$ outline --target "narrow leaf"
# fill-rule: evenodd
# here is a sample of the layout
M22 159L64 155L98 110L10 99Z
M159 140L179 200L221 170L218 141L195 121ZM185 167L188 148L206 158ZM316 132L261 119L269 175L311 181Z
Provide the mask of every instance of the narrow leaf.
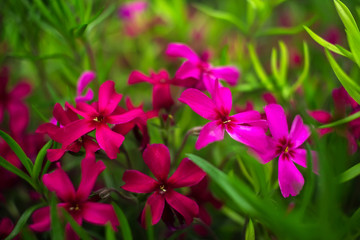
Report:
M297 90L297 88L301 86L305 80L306 79L308 78L310 66L310 61L308 45L307 45L305 41L303 44L304 52L304 66L303 70L301 74L298 78L294 85L291 87L290 92L289 90L290 95Z
M63 240L64 238L64 229L60 221L58 210L57 203L55 195L52 195L51 199L50 200L50 209L51 227L51 239L56 240Z
M14 139L9 135L1 130L0 131L0 137L2 137L9 146L17 156L28 172L29 174L32 172L33 164L31 160L30 160L22 149Z
M38 178L41 171L42 165L43 167L43 162L45 158L47 151L51 146L52 144L52 139L45 144L39 152L37 156L35 161L33 170L32 174L32 178L35 179L37 179Z
M332 68L336 75L339 80L349 94L356 102L360 104L360 88L358 84L356 83L348 76L346 74L340 67L335 60L331 54L325 49L326 55L330 63Z
M271 91L272 89L273 91L273 85L268 77L265 72L259 60L257 55L253 44L249 44L249 51L250 57L254 67L255 71L266 89Z
M347 50L343 48L339 48L338 46L334 45L327 41L322 38L315 33L311 30L308 27L304 26L305 29L312 38L319 44L325 48L333 52L346 57L354 61L354 59L352 53Z
M284 43L285 42L280 41L279 43L280 51L280 80L279 84L280 86L284 86L286 82L288 67L289 58L288 51Z
M34 183L33 183L31 178L25 173L21 170L16 167L9 162L7 160L0 156L0 166L11 172L15 174L26 181L35 189L37 189Z
M350 168L340 175L340 182L346 182L360 175L360 163L359 163L354 166Z
M5 239L5 240L9 240L14 238L15 236L19 234L19 233L23 228L30 217L35 210L45 205L42 203L40 204L38 204L29 208L22 214L17 223L12 231Z
M120 226L122 231L122 235L124 240L132 240L132 234L131 229L127 220L127 218L126 216L121 209L116 203L111 204L113 205L114 209L120 223Z
M105 228L105 232L106 240L116 240L115 232L114 231L110 223L107 223Z
M255 240L255 232L253 223L251 219L250 219L246 228L245 236L245 240Z
M356 112L356 113L349 115L349 116L342 119L338 120L334 122L319 126L318 128L321 129L325 128L329 128L340 125L347 123L356 119L360 117L360 112Z

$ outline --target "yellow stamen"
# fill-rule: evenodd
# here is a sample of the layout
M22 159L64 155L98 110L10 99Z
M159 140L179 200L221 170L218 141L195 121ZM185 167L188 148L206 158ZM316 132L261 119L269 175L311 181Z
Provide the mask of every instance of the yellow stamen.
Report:
M284 152L287 153L288 153L288 146L287 146Z
M164 185L161 185L160 188L161 191L165 193L167 190L166 190Z
M231 122L231 120L227 120L222 122L224 123L222 124L226 124L230 122Z

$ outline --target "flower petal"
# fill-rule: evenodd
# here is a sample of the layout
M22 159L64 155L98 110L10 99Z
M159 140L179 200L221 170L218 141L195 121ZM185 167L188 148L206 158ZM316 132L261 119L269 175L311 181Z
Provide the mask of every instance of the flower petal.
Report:
M147 82L151 84L155 84L156 82L151 78L145 75L139 71L135 71L137 70L133 71L132 71L129 77L128 82L129 85L135 84L143 82Z
M193 62L197 62L201 60L199 58L198 56L191 48L184 44L180 43L170 43L167 47L165 54L171 57L180 57L185 58Z
M212 75L213 75L218 79L223 79L231 85L233 86L236 85L239 78L240 74L239 70L235 67L231 66L225 66L221 67L212 67L210 71L211 71Z
M269 128L271 133L274 139L284 138L282 137L287 138L288 136L288 127L285 113L283 109L280 105L276 104L269 104L264 108L268 122Z
M116 228L119 224L119 222L115 213L113 206L109 204L93 202L85 202L83 205L83 209L82 213L84 220L85 220L91 223L100 225L104 225L109 222L110 222L114 230L116 230Z
M163 144L151 144L145 149L143 153L143 157L144 161L154 175L159 181L163 181L165 182L167 180L170 168L170 154L168 148Z
M155 192L148 198L144 208L142 212L141 219L142 226L145 227L146 225L146 213L148 208L150 208L151 217L152 221L151 220L152 224L153 225L157 224L160 220L163 212L164 210L165 203L165 199L163 195L161 195L157 192Z
M50 162L54 162L57 161L65 154L66 150L64 149L48 149L47 152L47 157Z
M214 120L217 119L218 115L216 111L216 106L210 98L206 95L200 91L196 89L188 89L183 92L178 100L190 106L191 109L201 116L205 118L210 120Z
M138 117L142 115L143 113L144 112L140 109L134 109L121 114L115 115L111 115L106 118L106 121L111 124L120 124L129 122Z
M96 75L93 71L86 71L82 73L78 80L77 89L77 95L80 96L81 96L83 91L87 86L89 83L95 79Z
M78 115L69 108L66 109L68 110L64 110L62 106L58 103L56 103L53 110L53 115L58 122L63 126L64 126L70 123L79 119L77 116Z
M189 159L185 158L186 159L183 159L178 167L171 177L168 179L167 183L173 188L189 187L194 185L200 182L206 175L207 174Z
M169 109L174 103L174 101L171 95L170 86L170 84L160 84L162 83L154 85L153 89L152 98L153 109L156 110L163 108L165 109Z
M232 97L231 92L229 88L221 87L217 84L219 84L218 81L216 82L214 91L212 95L213 100L216 106L218 111L224 116L228 116L230 114L232 107Z
M326 111L320 110L315 110L313 111L309 111L309 115L317 121L324 124L329 123L331 121L332 117L330 113Z
M198 66L194 63L190 61L185 61L178 69L175 74L175 77L177 80L182 79L180 80L191 79L196 79L196 81L192 80L187 80L183 83L180 81L176 81L176 83L181 84L179 85L183 84L187 85L192 83L195 84L197 80L198 81L199 81L201 77L201 69L197 67Z
M236 114L231 116L230 118L233 123L238 124L248 124L250 123L259 121L261 118L261 116L259 112L258 111L250 110L251 111L246 111L239 113Z
M192 219L197 216L199 212L199 208L196 202L193 200L173 190L168 190L165 195L165 198L168 204L181 214L184 218L187 225L192 224L190 223L194 220Z
M116 133L109 128L106 124L99 124L96 128L96 133L95 131L96 139L100 147L105 151L107 155L110 159L115 159L117 156L118 151L119 153L119 148L124 140L126 138L120 134Z
M94 186L95 182L98 177L100 173L104 171L106 167L102 161L97 161L96 162L95 157L87 157L89 158L84 158L81 162L81 181L76 194L77 200L81 201L85 201L87 199L91 192Z
M10 93L11 98L13 98L17 100L21 99L30 94L31 90L31 85L25 82L19 82Z
M116 93L115 88L115 84L112 80L108 80L101 85L99 91L99 98L98 105L99 113L100 113L105 116L111 114L115 109L119 103L123 95Z
M304 184L304 179L300 172L295 166L293 162L290 159L286 158L284 154L281 154L279 159L278 166L278 174L279 184L281 192L284 197L288 197L289 195L296 196L301 190Z
M224 137L224 130L225 130L218 121L212 121L203 126L201 130L195 146L196 149L199 150L204 147L213 142L217 141L221 141Z
M122 188L127 191L138 193L148 193L153 192L155 191L158 184L154 179L136 170L126 170L123 175L122 179L125 183L126 184L121 187Z
M29 111L26 105L22 103L19 101L9 102L8 107L9 114L10 116L9 123L11 131L16 135L22 134L25 130L28 124L29 120Z
M73 185L68 176L62 168L58 164L58 168L54 171L48 174L45 174L42 179L45 186L51 191L55 191L56 195L62 200L66 202L74 201L75 197L75 191Z
M303 124L303 122L302 118L298 115L297 115L294 120L292 124L289 136L290 140L291 139L294 144L294 148L296 148L305 142L309 137L311 133L309 128L308 126Z
M259 127L248 126L242 125L227 124L226 129L229 135L235 140L255 149L260 150L262 150L268 147L267 145L268 141L267 137L263 129Z
M51 221L50 218L50 207L47 206L36 210L32 215L32 217L33 223L29 225L30 229L34 230L32 231L42 232L50 230Z
M63 128L58 131L55 135L55 141L59 142L66 146L70 145L72 143L87 133L95 129L95 128L94 124L90 121L86 119L81 119L76 121L75 121L67 125Z

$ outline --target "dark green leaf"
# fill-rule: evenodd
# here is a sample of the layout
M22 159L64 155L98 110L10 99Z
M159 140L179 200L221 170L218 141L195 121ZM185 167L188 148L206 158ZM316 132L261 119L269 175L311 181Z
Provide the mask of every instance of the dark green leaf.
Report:
M115 211L119 221L122 232L123 239L126 240L132 240L132 234L131 229L127 220L127 218L126 216L121 209L116 203L111 204L113 205Z
M57 203L55 195L52 195L51 199L50 200L50 209L51 227L51 239L56 240L63 240L64 238L64 228L61 223L58 210Z
M39 152L36 158L33 169L32 176L33 180L38 179L39 175L41 171L42 165L43 167L43 162L45 158L47 151L51 146L52 144L52 139L45 144Z
M350 168L340 175L340 182L346 182L360 175L360 163L359 163L355 165Z
M105 227L106 228L105 231L106 240L116 240L115 232L114 231L111 224L109 223L107 223Z
M30 174L31 174L33 166L33 164L31 160L30 160L22 149L14 139L9 135L1 130L0 131L0 135L5 141L17 156L28 172Z
M38 204L29 208L22 214L17 223L12 231L5 239L5 240L9 240L14 238L17 234L18 235L23 228L26 223L34 211L39 208L44 206L44 204L42 203L40 204Z

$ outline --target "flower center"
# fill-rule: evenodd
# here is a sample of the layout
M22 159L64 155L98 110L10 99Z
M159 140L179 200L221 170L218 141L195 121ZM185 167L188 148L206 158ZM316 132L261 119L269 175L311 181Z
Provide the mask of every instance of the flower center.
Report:
M74 205L70 207L69 206L69 211L79 211L80 209L79 205L77 204Z
M287 152L288 154L289 148L287 145L284 151L286 154Z
M93 121L98 122L102 122L103 121L103 117L102 116L98 116L94 118Z
M160 194L163 194L167 192L166 187L165 189L165 185L161 185L160 188Z
M223 121L223 124L226 124L231 122L230 118L229 120L227 120Z

